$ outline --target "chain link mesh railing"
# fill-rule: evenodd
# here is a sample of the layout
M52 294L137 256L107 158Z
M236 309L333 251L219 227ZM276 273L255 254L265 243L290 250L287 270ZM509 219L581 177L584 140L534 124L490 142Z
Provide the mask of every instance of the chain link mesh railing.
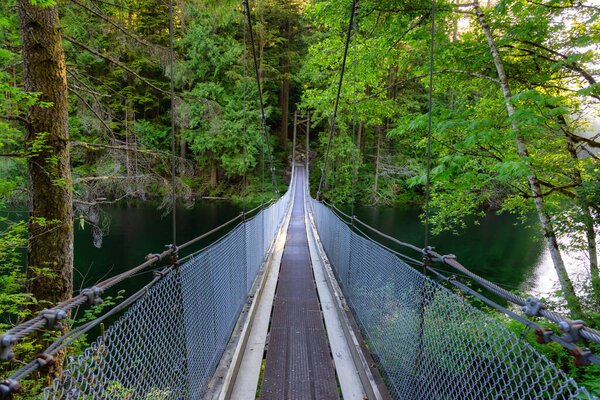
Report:
M240 224L224 237L169 273L128 309L109 329L81 354L69 357L62 378L54 381L52 387L44 389L43 399L125 399L132 400L201 399L226 346L254 280L289 206L292 190L288 192L274 204L258 213L255 217Z
M373 241L354 232L328 208L315 200L310 200L313 216L322 243L347 301L354 313L376 362L394 399L590 399L594 398L561 371L550 361L513 333L439 284L431 280Z

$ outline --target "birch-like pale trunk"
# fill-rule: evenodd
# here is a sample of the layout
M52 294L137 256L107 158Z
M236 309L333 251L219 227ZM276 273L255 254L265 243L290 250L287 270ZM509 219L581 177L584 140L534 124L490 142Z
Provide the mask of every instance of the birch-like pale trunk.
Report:
M600 272L598 267L597 244L596 246L597 237L594 224L594 219L588 205L581 201L578 201L583 217L585 228L585 234L587 242L587 249L589 260L590 273L593 292L596 298L600 300ZM565 137L567 149L573 161L577 161L578 157L575 144L571 136L566 133ZM583 180L580 172L576 167L573 172L576 181L580 186ZM563 115L561 123L565 126L565 130L568 130L568 124Z
M568 275L559 247L555 231L550 217L546 210L539 181L535 173L532 168L527 179L539 218L541 227L565 298L569 308L575 317L581 315L581 304L575 293L574 287ZM473 4L478 19L482 29L486 37L493 60L497 71L500 84L509 117L513 115L515 111L514 107L510 101L512 95L511 91L504 68L502 60L497 49L493 35L478 0L475 0ZM531 167L526 141L519 131L517 124L514 120L512 123L512 129L515 134L518 156Z

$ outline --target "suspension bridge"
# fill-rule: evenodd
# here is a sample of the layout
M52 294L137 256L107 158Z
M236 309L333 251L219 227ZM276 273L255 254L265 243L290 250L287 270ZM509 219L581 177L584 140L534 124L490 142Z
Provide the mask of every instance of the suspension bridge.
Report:
M478 297L535 330L541 342L555 341L570 349L579 364L598 363L598 357L575 345L578 340L600 341L600 333L550 311L533 299L523 300L510 293L509 300L523 306L524 313L555 319L565 332L561 336L489 300L450 277L442 276L427 265L431 278L408 264L418 260L385 247L359 229L368 227L359 220L309 196L305 166L294 166L289 190L273 204L249 211L227 224L238 224L211 246L178 259L174 255L196 242L199 238L148 257L148 261L127 272L107 280L2 335L2 358L7 359L12 345L38 329L51 328L70 311L86 302L97 304L103 291L141 270L164 260L169 260L150 283L108 313L69 332L0 386L2 396L18 389L19 380L53 362L55 356L95 326L116 314L121 316L80 354L68 356L61 378L45 389L41 398L51 399L262 399L489 399L590 399L594 398L520 337L443 285L442 280ZM455 259L424 249L427 258L453 266L502 296L509 293L465 269Z
M0 397L5 398L21 391L20 381L64 358L60 375L39 396L44 399L323 399L597 399L528 343L524 334L534 330L539 343L557 342L570 352L576 365L600 364L600 359L584 346L600 342L600 333L580 321L569 320L532 297L524 299L471 272L450 255L441 255L426 245L422 248L398 241L323 200L321 196L350 37L355 24L356 0L353 3L327 149L316 199L311 197L308 181L309 171L308 134L303 165L297 161L296 142L294 138L289 189L280 197L270 152L268 156L275 198L186 243L175 245L175 223L172 244L162 252L148 255L142 264L102 282L0 335L0 361L12 360L17 343L34 333L58 327L77 307L100 304L105 291L145 269L156 268L153 280L105 314L65 333L34 359L20 368L0 384ZM436 263L445 264L516 306L505 308L457 280L456 276L445 276L432 267ZM524 325L523 334L517 335L491 316L475 308L459 292L478 299ZM260 98L263 133L266 141L267 131L248 3L244 1ZM79 354L68 354L72 345L100 326L101 334ZM221 233L222 237L206 248L193 251L193 247L209 235ZM543 328L537 321L544 318L556 324L556 329Z

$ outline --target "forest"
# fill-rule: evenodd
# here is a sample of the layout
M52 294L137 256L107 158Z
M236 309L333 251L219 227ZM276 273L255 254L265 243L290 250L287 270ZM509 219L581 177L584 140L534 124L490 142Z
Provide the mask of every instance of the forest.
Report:
M304 154L306 134L310 143L311 187L315 195L323 168L327 171L320 194L332 204L378 206L425 205L428 157L428 128L431 123L430 220L432 233L459 231L490 212L517 214L524 222L535 214L561 287L557 307L597 328L600 324L600 272L597 252L600 217L600 3L592 0L455 0L435 2L435 27L431 33L431 0L359 0L336 115L332 115L352 2L345 0L254 0L250 2L257 67L255 71L249 28L241 1L173 0L173 70L170 63L169 3L162 0L5 0L0 3L0 326L2 331L57 302L70 298L73 292L73 229L77 224L91 226L100 238L105 228L101 207L130 200L157 200L163 213L169 211L171 196L186 204L214 197L255 205L276 196L276 185L283 193L290 181L293 131L298 135L297 151ZM562 254L572 248L586 251L586 276L578 280L568 274ZM598 369L586 372L564 365L573 374L599 392ZM35 340L19 350L34 355L40 345ZM432 68L431 122L429 118L430 60ZM28 218L14 218L15 210L28 210ZM336 122L329 151L328 142L332 117ZM14 369L16 364L3 363L3 374ZM263 130L259 93L265 104ZM276 182L270 179L271 162ZM322 162L328 150L328 166Z

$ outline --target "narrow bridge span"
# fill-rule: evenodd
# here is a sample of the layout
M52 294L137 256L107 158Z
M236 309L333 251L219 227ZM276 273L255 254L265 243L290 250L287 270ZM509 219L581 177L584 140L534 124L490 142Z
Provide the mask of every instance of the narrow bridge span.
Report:
M442 284L427 277L403 261L404 256L384 247L341 219L335 210L309 197L304 169L294 168L289 191L273 204L244 219L217 242L165 267L153 281L116 309L126 311L81 354L69 356L61 377L42 392L45 399L306 399L568 399L595 399L515 333L466 302ZM3 392L71 342L67 338L78 337L92 325L84 325L57 341L44 356L34 360L2 385ZM51 323L46 317L10 331L2 337L15 337ZM10 348L3 342L3 352Z

